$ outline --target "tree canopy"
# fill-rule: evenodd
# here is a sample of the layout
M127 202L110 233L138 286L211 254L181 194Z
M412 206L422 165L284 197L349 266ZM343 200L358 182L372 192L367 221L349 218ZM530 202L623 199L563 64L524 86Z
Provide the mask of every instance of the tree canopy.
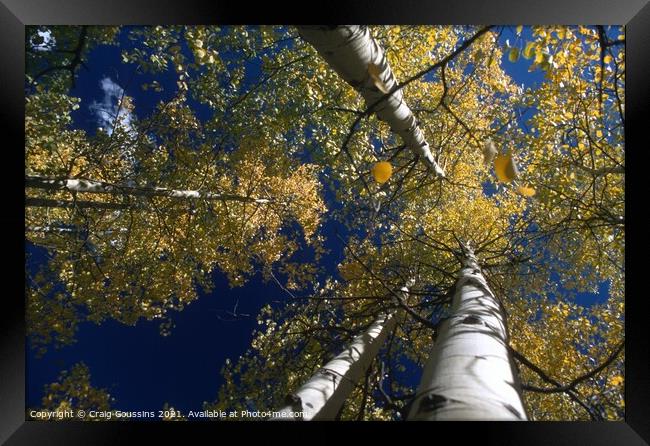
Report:
M529 420L621 420L624 415L624 193L625 39L623 29L613 27L371 26L363 29L385 54L384 66L369 64L358 86L332 68L303 30L287 26L244 26L68 27L27 27L25 146L26 203L25 234L30 246L45 248L47 256L26 266L27 317L30 343L41 352L72 343L81 322L160 320L162 335L173 333L173 315L198 298L198 289L211 290L211 271L225 272L232 288L260 279L281 287L286 299L263 306L249 349L223 366L219 395L206 395L205 409L279 409L287 397L381 315L394 314L398 322L337 416L343 420L404 420L418 383L413 378L425 364L442 322L448 317L465 244L470 243L487 281L503 309ZM98 103L71 94L96 47L118 46L123 64L133 68L135 82L118 85L107 76L100 82L110 102ZM378 107L399 91L431 153L428 163L386 119ZM67 381L87 382L88 369L76 368L51 390L73 393ZM94 115L100 128L85 127L73 118L81 106ZM106 407L108 395L87 391L83 397ZM141 111L132 91L150 98ZM46 406L66 403L53 395ZM368 90L381 100L369 104Z

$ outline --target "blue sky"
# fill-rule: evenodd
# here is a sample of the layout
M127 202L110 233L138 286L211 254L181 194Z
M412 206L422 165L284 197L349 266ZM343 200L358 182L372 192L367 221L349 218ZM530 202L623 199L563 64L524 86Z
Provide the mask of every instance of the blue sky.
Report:
M249 347L253 331L258 326L255 318L262 306L270 301L284 301L288 296L273 283L264 283L259 274L242 287L230 289L224 274L216 269L212 275L215 291L209 294L199 293L200 297L182 311L171 314L175 326L170 337L161 337L159 330L160 321L139 321L136 326L128 326L109 320L99 325L87 322L80 324L76 343L58 350L51 349L39 359L29 347L27 353L27 406L34 407L40 404L44 384L55 381L60 371L82 360L89 367L93 385L107 389L116 400L116 407L122 410L160 410L166 402L181 410L201 410L203 401L213 401L222 382L220 370L227 358L235 359ZM175 90L176 74L168 72L154 75L136 73L134 65L121 64L120 52L132 42L122 37L119 46L95 47L88 56L88 71L81 69L70 95L81 98L80 108L73 113L74 125L94 135L98 127L109 128L107 112L114 114L123 89L134 99L136 116L146 116L152 112L158 100L170 99ZM331 252L324 259L328 274L334 274L343 254L336 234L345 235L343 226L332 222L323 229ZM162 94L153 95L151 91L143 92L139 85L155 80L165 87ZM37 262L44 257L44 250L28 244L27 248ZM254 82L259 73L254 64L250 64L251 73L242 87ZM191 101L199 118L207 118L206 109ZM226 312L233 312L236 304L238 314L250 315L234 319ZM331 191L327 191L330 203L334 201Z
M92 323L81 323L76 343L58 350L50 349L42 358L37 358L32 350L27 350L27 406L39 406L44 384L55 381L60 371L82 360L90 368L93 386L107 388L116 401L115 407L124 410L160 410L166 402L183 411L201 410L203 401L213 401L222 382L219 371L227 358L235 359L249 347L253 330L257 327L255 317L262 306L272 300L283 301L288 296L273 283L264 283L258 274L242 287L230 289L223 274L216 270L212 275L216 291L204 295L181 311L170 314L175 325L170 336L162 338L159 333L159 321L139 321L136 326L128 326L109 320L98 326ZM111 123L104 117L107 110L115 112L115 105L123 88L134 99L136 115L145 116L151 112L158 99L169 99L175 89L176 76L172 73L152 75L135 73L135 66L121 63L120 53L123 47L132 44L122 36L120 45L94 48L88 58L88 70L81 69L71 95L82 98L81 108L72 114L76 125L92 134L99 125L105 127ZM343 257L343 249L335 233L344 234L343 228L332 221L323 226L330 254L325 257L326 274L336 274L336 266ZM522 57L515 63L508 62L506 53L503 63L505 70L519 84L532 88L544 79L540 71L529 72L530 61ZM583 294L578 296L579 304L603 300L607 297L608 287L603 283L598 295ZM156 79L166 88L162 96L153 95L151 91L143 92L139 85ZM499 42L516 44L517 38L513 27L504 29ZM251 315L237 320L227 320L227 311L233 311L236 304L238 313ZM38 261L43 259L43 250L27 244L27 249ZM252 63L247 82L254 82L260 71ZM411 370L407 372L414 384L419 381L419 370ZM199 117L206 117L204 108L197 107ZM329 191L327 198L330 209L334 200ZM530 31L525 27L521 38L529 37Z

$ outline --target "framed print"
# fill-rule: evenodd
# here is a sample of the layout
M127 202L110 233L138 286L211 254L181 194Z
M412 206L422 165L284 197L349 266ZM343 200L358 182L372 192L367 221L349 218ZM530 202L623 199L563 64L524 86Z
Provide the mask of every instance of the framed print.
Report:
M7 283L25 283L6 295L3 317L0 439L8 444L104 443L194 432L287 437L331 432L373 434L405 429L430 436L432 421L471 421L472 427L458 432L454 423L438 423L434 432L501 444L648 444L649 358L643 320L642 239L643 168L641 130L648 89L643 67L649 56L650 7L642 0L605 4L574 2L468 2L443 4L370 2L256 6L221 2L2 2L6 136L16 137L5 151L6 171L19 177L5 181L7 252L23 252L23 263L6 261ZM23 243L12 233L24 230Z

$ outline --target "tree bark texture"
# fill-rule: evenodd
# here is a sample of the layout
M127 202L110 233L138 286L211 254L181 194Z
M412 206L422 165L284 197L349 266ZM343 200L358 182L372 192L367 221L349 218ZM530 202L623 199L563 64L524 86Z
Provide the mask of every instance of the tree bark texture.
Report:
M181 190L147 186L117 185L89 179L77 179L73 178L67 179L50 178L35 176L26 176L26 187L50 190L66 190L71 192L84 193L112 194L151 197L165 197L177 199L194 199L236 201L263 204L269 203L273 200L268 199L249 197L237 195L213 193L196 190Z
M430 357L424 368L422 378L408 417L410 420L526 420L517 373L509 353L507 328L504 313L500 303L489 288L471 248L463 245L464 259L456 284L451 316L443 321Z
M404 100L402 92L388 63L382 48L371 35L367 27L353 25L332 27L324 26L299 26L298 30L302 38L313 46L323 58L339 75L343 79L363 96L368 107L373 107L372 111L377 113L378 118L388 123L392 131L398 134L409 149L420 158L422 162L440 176L445 174L434 158L414 115Z

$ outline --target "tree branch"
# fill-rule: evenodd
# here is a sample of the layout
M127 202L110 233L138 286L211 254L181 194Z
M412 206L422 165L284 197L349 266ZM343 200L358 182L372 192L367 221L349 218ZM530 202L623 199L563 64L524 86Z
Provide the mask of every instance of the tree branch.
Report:
M576 386L586 380L596 375L610 365L618 356L624 348L625 341L623 340L615 350L610 355L605 361L595 368L588 372L574 379L566 385L562 385L558 382L551 379L546 379L544 380L555 385L555 387L546 388L529 385L523 385L524 390L542 393L553 393L566 392L575 389ZM541 369L536 369L542 373ZM539 377L543 376L538 373Z

